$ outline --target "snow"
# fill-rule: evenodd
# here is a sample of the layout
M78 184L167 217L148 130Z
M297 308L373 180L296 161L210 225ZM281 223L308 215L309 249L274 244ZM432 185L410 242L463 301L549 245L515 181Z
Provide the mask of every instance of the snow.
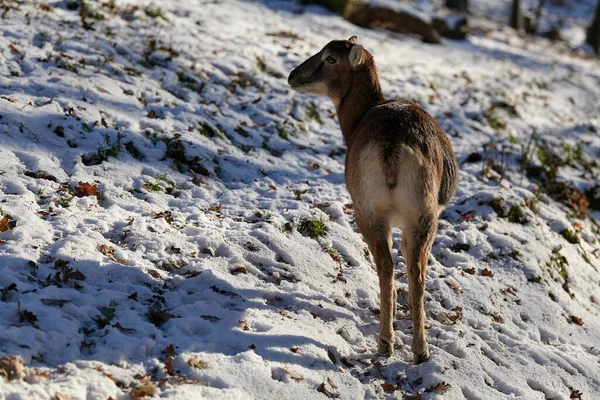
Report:
M146 0L116 1L116 10L89 0L105 20L86 19L95 30L83 30L79 14L60 1L26 2L7 11L0 30L0 208L17 226L0 234L0 316L0 356L19 354L27 367L25 379L0 383L0 398L48 399L60 393L79 399L128 399L132 391L151 385L155 397L179 399L320 398L318 387L343 399L421 397L425 399L568 399L576 389L587 399L600 398L600 292L597 211L578 219L573 210L544 192L533 208L538 182L520 170L520 158L534 130L554 150L583 143L583 156L593 160L600 154L600 70L598 62L556 47L546 40L521 38L508 30L469 36L468 41L428 45L399 34L361 29L318 7L279 1L239 2L188 1L156 2L161 11L157 17ZM327 99L290 91L285 79L290 70L334 38L355 36L375 57L385 95L412 98L434 116L449 135L461 167L461 184L451 206L443 213L429 264L425 310L431 360L419 366L411 365L411 327L406 301L408 288L398 230L393 233L398 299L395 356L386 359L376 355L379 297L377 276L355 223L344 181L344 145L332 104ZM576 163L558 169L558 179L584 191L597 183L598 167L587 173ZM299 234L297 227L306 218L325 222L328 234L316 240ZM75 196L81 182L97 185L100 195ZM504 215L516 204L523 210L523 223L510 222ZM579 230L580 245L569 243L560 233L564 229ZM505 129L491 126L492 111L506 124ZM486 167L487 163L504 164L503 174ZM451 385L445 394L435 392L441 382ZM482 161L467 161L472 152L482 155ZM195 355L203 364L199 367L188 363Z

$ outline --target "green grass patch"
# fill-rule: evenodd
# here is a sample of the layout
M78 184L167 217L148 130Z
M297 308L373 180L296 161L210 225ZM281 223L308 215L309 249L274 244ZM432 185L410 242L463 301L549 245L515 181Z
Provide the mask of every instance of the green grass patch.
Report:
M561 236L570 243L573 244L579 244L580 242L580 238L579 238L574 230L566 229L565 229L560 232Z
M509 210L508 214L507 215L509 222L514 223L523 224L525 219L524 216L525 218L524 212L521 206L517 205L512 205Z
M221 136L218 131L209 124L206 122L201 122L199 128L199 132L204 136L209 138L220 137L222 137Z
M284 75L278 71L275 70L269 67L266 63L263 57L257 56L256 57L257 67L258 67L260 71L269 75L275 78L279 79L284 77Z
M323 220L319 219L304 219L298 226L297 230L303 235L311 238L316 240L321 237L325 236L327 232L327 227Z
M566 282L568 279L568 275L566 269L567 264L568 266L568 260L563 255L558 252L552 254L551 258L546 262L546 266L552 271L557 272Z
M146 182L143 186L145 189L151 191L156 192L160 192L162 191L162 187L157 183L150 182Z
M497 131L501 131L506 129L507 125L506 121L500 116L495 106L491 106L485 113L485 117L488 124L491 128Z
M140 161L144 159L144 156L140 151L135 145L133 142L134 141L130 141L125 143L125 148L126 150L131 156Z
M310 102L307 107L307 117L309 120L313 120L321 124L323 123L322 119L320 115L317 107L315 103L314 102Z

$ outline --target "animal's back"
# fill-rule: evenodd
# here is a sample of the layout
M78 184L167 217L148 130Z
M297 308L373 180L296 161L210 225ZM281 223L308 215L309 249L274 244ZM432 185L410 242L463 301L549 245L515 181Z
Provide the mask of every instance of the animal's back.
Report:
M362 149L374 147L389 189L395 189L399 180L406 171L402 171L400 167L406 165L402 159L408 149L416 154L424 169L425 174L431 174L431 178L437 182L436 188L438 205L445 206L451 199L457 189L459 171L455 156L448 138L434 118L416 104L401 99L392 99L384 102L374 107L367 112L359 124L349 145L349 159L353 159L353 153L360 153Z

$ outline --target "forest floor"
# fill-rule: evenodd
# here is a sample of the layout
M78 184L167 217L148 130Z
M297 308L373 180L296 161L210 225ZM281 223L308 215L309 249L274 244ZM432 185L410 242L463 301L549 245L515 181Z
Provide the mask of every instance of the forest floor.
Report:
M88 2L83 14L74 1L4 1L0 39L0 358L17 354L21 358L0 363L0 374L23 369L24 378L0 383L0 399L213 398L217 399L280 398L539 399L600 398L600 255L599 234L600 62L543 39L522 38L509 30L473 32L467 40L428 45L407 36L361 29L324 10L284 1L138 1ZM405 268L399 249L401 231L392 233L398 295L395 353L390 359L376 355L380 288L368 249L355 225L351 201L344 182L345 147L330 100L291 91L286 82L288 72L331 40L354 36L374 55L385 95L415 100L437 119L450 138L460 164L460 188L442 217L427 271L426 320L431 360L413 366Z

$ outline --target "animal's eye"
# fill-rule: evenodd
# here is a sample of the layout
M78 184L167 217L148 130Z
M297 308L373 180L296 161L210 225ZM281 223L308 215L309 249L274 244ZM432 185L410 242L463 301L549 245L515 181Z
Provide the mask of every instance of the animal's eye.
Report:
M330 56L329 55L326 59L326 61L330 64L335 64L337 61L334 57Z

